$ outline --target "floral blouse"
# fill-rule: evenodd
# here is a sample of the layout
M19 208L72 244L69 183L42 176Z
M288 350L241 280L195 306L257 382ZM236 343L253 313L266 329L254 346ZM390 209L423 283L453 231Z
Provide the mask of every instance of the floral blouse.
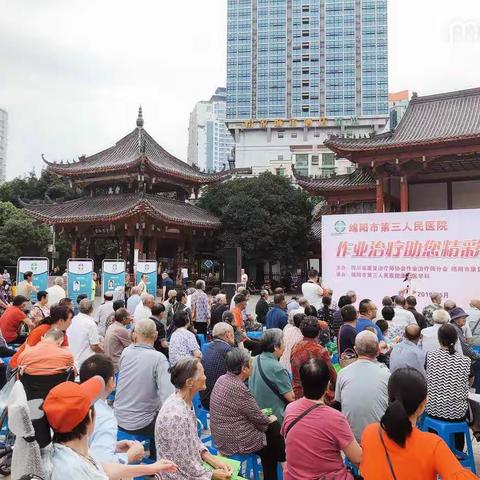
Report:
M196 416L192 406L188 405L176 392L168 398L163 405L157 417L155 428L155 440L157 451L157 458L167 459L175 463L178 467L177 473L162 473L162 480L210 480L213 473L203 467L201 453L207 449L198 437Z

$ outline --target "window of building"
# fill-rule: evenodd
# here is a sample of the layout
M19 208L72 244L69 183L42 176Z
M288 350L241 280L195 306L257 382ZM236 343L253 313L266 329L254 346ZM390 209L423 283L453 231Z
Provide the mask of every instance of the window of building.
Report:
M278 138L284 138L284 135L285 131L283 130L278 130Z
M323 154L322 155L322 166L325 167L335 167L335 154L333 153L325 153Z
M291 138L297 138L297 132L291 132Z
M320 137L320 131L317 129L315 129L314 133L314 137Z
M284 158L283 155L278 155L277 158L278 161L283 161Z
M297 171L300 175L307 176L308 176L308 154L296 154L295 159L295 167Z
M312 166L318 166L319 164L319 156L317 155L312 155L312 159L311 162Z
M281 167L280 168L276 168L275 172L277 176L285 176L285 168Z

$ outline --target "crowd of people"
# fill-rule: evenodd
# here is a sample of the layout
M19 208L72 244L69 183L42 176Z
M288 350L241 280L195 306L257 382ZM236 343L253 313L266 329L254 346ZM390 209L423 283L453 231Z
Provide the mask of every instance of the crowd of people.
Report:
M466 421L470 390L480 393L480 357L472 344L471 320L480 320L480 301L473 299L467 311L437 294L431 294L431 303L420 312L414 295L383 297L381 311L372 299L358 299L352 290L334 298L334 291L322 285L317 271L311 270L302 288L302 296L288 299L280 287L272 297L264 290L255 305L246 287L240 287L229 303L226 293L215 287L207 292L205 282L199 279L193 289L167 288L164 299L155 298L140 284L132 288L128 299L114 299L112 292L106 292L100 306L82 294L73 301L66 297L62 277L56 277L50 290L34 292L29 271L11 303L0 304L0 356L6 360L0 368L1 385L7 388L20 381L28 401L41 400L43 415L30 419L42 457L49 456L50 472L34 472L53 479L118 479L153 474L164 480L231 479L233 469L225 457L254 454L260 458L265 480L306 480L323 479L334 480L435 479L456 480L478 478L461 464L442 438L417 428L424 414L446 422ZM211 442L208 446L199 438L197 416L199 408L209 411ZM455 435L456 450L464 450L465 435Z

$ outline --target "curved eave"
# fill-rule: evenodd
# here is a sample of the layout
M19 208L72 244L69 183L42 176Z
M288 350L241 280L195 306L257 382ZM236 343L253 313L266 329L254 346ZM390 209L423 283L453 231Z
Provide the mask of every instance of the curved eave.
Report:
M218 219L209 221L192 221L183 219L179 219L159 211L150 203L148 199L143 199L138 201L135 205L127 207L112 214L84 215L80 217L75 215L54 216L46 211L39 211L33 206L26 205L24 209L30 216L40 221L49 225L63 225L85 223L110 223L128 219L138 214L146 214L152 218L170 226L187 227L205 229L215 229L219 228L221 224Z
M422 149L426 149L434 147L443 147L457 144L462 145L475 140L476 144L480 143L480 135L476 134L438 139L418 140L407 142L398 143L392 142L386 143L375 143L375 138L370 139L364 145L347 142L343 142L339 139L330 139L325 141L324 145L334 152L340 157L345 158L353 158L356 156L363 156L368 154L377 155L392 152L397 153L414 148Z
M115 172L126 172L132 169L139 168L142 163L148 169L155 173L191 183L198 184L212 184L223 180L231 176L229 171L222 172L215 174L198 174L194 173L190 174L160 167L146 157L142 156L132 161L124 163L119 167L118 165L112 165L101 167L90 167L78 168L76 164L63 164L47 163L49 170L58 175L71 178L80 177L87 175L97 175ZM75 169L70 168L75 165Z

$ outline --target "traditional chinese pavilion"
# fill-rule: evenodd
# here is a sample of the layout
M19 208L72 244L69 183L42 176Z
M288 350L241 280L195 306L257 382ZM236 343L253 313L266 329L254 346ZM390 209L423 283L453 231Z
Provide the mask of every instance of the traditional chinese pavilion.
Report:
M367 138L332 137L324 143L341 158L346 158L358 166L353 174L324 178L308 178L295 174L298 184L312 194L323 198L326 204L321 213L354 213L441 210L480 207L480 88L420 97L414 94L399 125L392 131Z
M47 224L56 226L56 231L66 233L72 241L71 255L73 259L79 255L80 241L86 244L86 251L81 253L93 259L96 240L116 239L120 247L119 257L131 262L137 259L163 259L175 272L180 263L191 264L198 248L220 225L218 218L190 203L189 199L196 199L202 186L213 184L227 177L228 173L207 174L198 171L164 150L144 129L144 121L140 107L135 129L120 140L113 146L91 156L82 156L73 163L51 163L42 156L50 171L62 177L68 178L74 187L80 188L83 193L82 197L71 201L38 205L26 205L25 210L33 217Z

